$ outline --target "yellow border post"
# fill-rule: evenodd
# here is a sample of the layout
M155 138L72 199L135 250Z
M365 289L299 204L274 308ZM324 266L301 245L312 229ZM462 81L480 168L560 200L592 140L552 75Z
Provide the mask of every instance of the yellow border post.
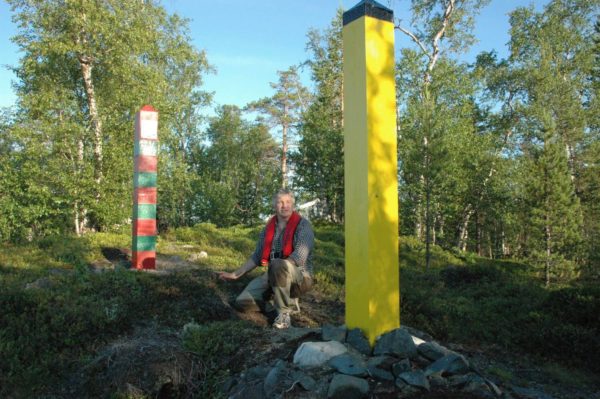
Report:
M346 323L349 328L361 327L372 346L379 335L399 327L400 316L398 245L397 145L396 132L396 109L393 12L375 1L365 0L343 14L344 92L345 212Z

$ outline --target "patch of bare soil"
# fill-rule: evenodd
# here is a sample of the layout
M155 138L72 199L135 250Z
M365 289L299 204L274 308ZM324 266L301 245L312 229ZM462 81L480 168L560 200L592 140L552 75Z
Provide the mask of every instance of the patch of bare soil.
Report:
M324 299L321 294L316 291L311 291L304 295L300 300L300 304L301 312L292 316L293 325L299 327L319 327L325 324L339 325L344 324L344 304L338 301Z
M90 398L100 398L113 396L117 393L130 397L144 397L148 395L157 398L175 398L192 397L197 388L198 376L202 374L204 367L200 359L184 350L181 346L180 340L175 334L150 327L146 327L119 339L99 351L96 356L72 377L69 397Z

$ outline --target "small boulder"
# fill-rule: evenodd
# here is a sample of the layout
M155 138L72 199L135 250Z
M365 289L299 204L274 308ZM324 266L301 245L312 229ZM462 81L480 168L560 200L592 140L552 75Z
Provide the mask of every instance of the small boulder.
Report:
M263 383L263 387L264 391L268 397L273 397L277 392L279 387L285 384L287 376L285 362L282 361L278 361L275 366L271 369L265 378Z
M371 377L377 380L384 381L394 381L395 379L394 375L389 371L374 367L375 368L368 368L368 372Z
M188 258L188 261L193 262L208 258L208 253L204 251L200 251L199 253L195 253L191 254Z
M292 376L293 380L299 384L304 390L309 391L314 391L317 386L317 382L311 376L306 374L300 370L292 370Z
M367 355L367 356L371 354L371 347L366 337L363 332L360 328L355 328L348 331L346 339L346 343L347 343L352 347L361 353Z
M405 328L399 328L382 335L377 339L374 350L374 355L378 355L391 354L401 358L414 358L417 354L417 348L411 335Z
M267 375L271 369L270 367L262 365L258 365L247 370L242 376L246 382L250 382L260 380L264 380L264 379Z
M386 381L394 381L395 378L391 371L393 363L397 361L395 358L388 356L377 356L368 359L367 363L367 367L369 375L374 378L379 380Z
M346 338L347 330L345 326L334 326L326 324L322 328L322 341L332 341L345 342Z
M400 374L397 379L399 379L412 386L424 389L428 391L430 390L430 386L429 382L427 378L423 372L419 370L420 371L415 371L407 372Z
M427 377L431 386L434 388L440 388L444 389L448 387L449 385L448 381L439 373L435 373L437 374L432 374Z
M478 375L474 375L468 383L464 386L462 390L466 392L472 393L482 398L494 398L494 393L493 395L489 387L484 379Z
M357 376L364 377L368 375L367 368L364 360L358 356L353 354L345 353L334 357L329 360L329 365L335 369L340 373L347 375Z
M468 361L461 355L454 353L452 353L437 360L425 369L425 374L428 375L436 373L441 373L441 375L448 375L465 374L470 371L470 365Z
M331 341L327 342L303 342L294 354L293 363L302 367L318 367L328 362L333 357L347 352L348 350L342 343L335 341Z
M358 399L367 397L369 390L369 383L364 379L342 374L335 374L329 386L327 397L330 399Z
M429 360L434 361L439 359L451 353L451 351L435 342L431 341L432 342L426 342L422 344L417 347L418 353Z

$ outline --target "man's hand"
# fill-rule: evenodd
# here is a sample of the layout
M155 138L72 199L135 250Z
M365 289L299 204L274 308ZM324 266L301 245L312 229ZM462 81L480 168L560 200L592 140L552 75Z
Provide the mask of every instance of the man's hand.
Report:
M218 278L221 280L227 281L236 280L240 277L234 273L222 271L218 271L220 272L217 272Z

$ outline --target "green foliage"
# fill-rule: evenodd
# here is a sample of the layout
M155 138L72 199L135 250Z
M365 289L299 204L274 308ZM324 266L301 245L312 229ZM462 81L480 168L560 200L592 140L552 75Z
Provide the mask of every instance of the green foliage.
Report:
M261 215L270 214L271 210L270 200L280 183L277 162L277 148L266 127L261 124L252 124L242 119L240 108L233 106L223 106L211 120L206 134L210 145L198 147L194 157L194 167L199 176L192 201L194 211L193 220L208 222L221 226L255 223Z
M301 84L298 72L298 67L294 66L284 71L278 71L279 81L270 83L271 88L275 90L273 96L265 98L252 102L246 106L247 110L258 112L266 116L270 126L280 128L281 132L281 181L283 187L287 187L288 175L288 159L289 145L294 142L296 127L300 119L301 113L305 110L309 100L309 91Z
M207 363L219 364L227 357L232 355L239 351L240 347L244 346L259 332L256 326L244 321L217 321L212 323L200 325L195 323L184 324L182 336L184 347L189 350L201 356Z
M18 112L6 123L0 123L5 149L10 149L0 163L0 185L2 189L0 239L16 241L51 234L83 231L87 229L110 230L126 221L130 216L133 120L135 112L144 104L150 103L160 111L160 140L165 152L161 153L162 179L171 183L162 190L162 199L169 204L191 179L188 169L179 167L178 163L192 144L199 142L197 108L207 103L208 96L199 90L203 75L209 68L205 56L190 45L186 22L176 16L169 16L161 6L153 2L124 1L113 4L92 1L62 2L10 0L18 30L14 40L24 54L15 70L17 76Z
M75 237L55 236L48 236L39 240L37 244L40 249L51 255L53 259L67 265L77 268L81 268L87 265L86 259L90 250L90 246L85 239L79 239Z
M344 187L343 134L342 130L343 124L342 106L343 98L342 37L342 13L340 9L329 27L325 31L311 30L308 34L307 47L312 57L306 62L310 69L316 88L313 101L303 115L299 131L298 150L291 155L298 176L295 180L295 186L299 187L307 199L312 200L317 198L321 201L319 206L322 211L322 217L333 222L342 222L344 212Z
M418 265L406 266L401 269L401 322L422 329L441 339L491 343L510 348L517 346L530 353L542 357L555 359L572 366L594 368L597 363L598 343L597 335L600 330L600 320L597 316L600 304L596 287L580 288L573 287L549 292L537 283L536 268L513 262L497 262L478 260L475 264L449 267L434 267L428 271Z
M526 169L521 194L522 213L531 216L521 227L520 235L528 239L522 243L523 254L543 267L546 283L559 277L574 278L581 263L584 231L594 234L596 222L593 218L584 220L583 215L593 213L590 188L586 183L590 165L581 161L588 156L584 143L598 142L597 134L591 126L590 100L595 96L590 78L594 64L593 45L589 40L598 10L596 3L585 0L566 1L556 0L549 3L542 12L536 12L531 8L519 8L511 14L511 53L510 64L513 74L519 78L516 92L522 100L517 109L522 116L516 127L522 141L522 167Z
M141 300L142 291L134 275L124 271L96 276L91 276L76 274L55 274L47 277L46 284L49 288L42 289L34 288L26 290L18 282L3 287L0 293L0 303L3 309L0 322L4 326L0 334L0 355L4 360L0 369L1 374L10 378L11 386L20 385L33 388L41 386L37 380L48 382L55 380L58 376L52 370L64 368L87 348L97 342L99 330L104 338L112 336L128 328L133 320L131 316L135 303Z

